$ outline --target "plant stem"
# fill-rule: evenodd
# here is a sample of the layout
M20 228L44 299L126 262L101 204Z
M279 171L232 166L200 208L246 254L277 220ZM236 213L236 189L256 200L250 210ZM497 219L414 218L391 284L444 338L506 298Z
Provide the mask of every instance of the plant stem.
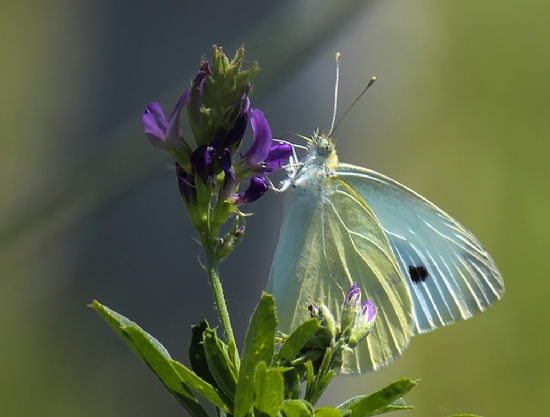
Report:
M221 282L219 277L218 264L218 260L216 256L211 233L201 233L201 242L206 254L207 261L206 268L210 281L216 305L221 323L224 330L229 348L235 350L232 353L235 359L237 369L239 369L240 365L238 350L237 349L233 332Z

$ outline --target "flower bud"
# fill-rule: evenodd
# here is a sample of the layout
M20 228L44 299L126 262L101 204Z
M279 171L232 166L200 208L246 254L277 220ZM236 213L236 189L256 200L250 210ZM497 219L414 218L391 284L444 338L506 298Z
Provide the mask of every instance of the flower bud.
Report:
M231 231L226 234L221 240L216 249L216 255L219 261L224 259L232 253L232 252L241 241L243 239L245 230L244 217L238 216L235 220Z
M343 335L348 335L356 321L356 319L361 310L361 292L359 288L357 283L354 283L348 292L348 295L342 307L341 322L341 330Z
M347 341L348 347L355 347L368 336L374 326L377 313L376 308L371 300L366 300L362 305L361 310L356 320L355 324Z
M232 196L233 203L237 206L249 203L254 201L260 198L269 188L269 184L266 178L260 175L257 175L251 178L249 188L243 193L238 193Z

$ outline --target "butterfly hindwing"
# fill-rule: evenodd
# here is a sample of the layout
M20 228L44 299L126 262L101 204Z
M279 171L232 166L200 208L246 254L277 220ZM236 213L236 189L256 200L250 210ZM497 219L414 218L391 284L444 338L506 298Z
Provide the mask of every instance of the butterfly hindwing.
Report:
M276 299L280 330L290 332L308 317L307 305L322 301L334 313L338 321L342 303L353 282L357 282L366 295L377 306L378 314L375 326L365 343L361 343L356 349L345 353L341 373L358 373L376 369L398 356L408 344L412 331L412 302L410 293L385 233L373 212L359 193L343 181L335 177L328 177L321 182L320 188L307 195L290 195L286 207L283 225L271 273L268 291L274 294Z
M498 300L504 292L503 280L494 262L476 238L455 220L420 195L395 181L376 172L349 164L339 163L333 174L347 183L361 195L372 209L386 233L406 281L409 286L414 308L414 334L422 333L459 320L468 318L477 313L483 311Z

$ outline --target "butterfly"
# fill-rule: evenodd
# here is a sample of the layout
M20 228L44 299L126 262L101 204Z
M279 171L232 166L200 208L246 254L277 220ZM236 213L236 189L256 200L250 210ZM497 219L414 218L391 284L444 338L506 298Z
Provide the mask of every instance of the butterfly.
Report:
M272 267L267 291L275 296L280 331L289 333L310 316L307 307L316 302L323 302L337 317L350 287L355 281L377 308L377 317L373 331L357 348L344 353L340 374L357 374L378 369L400 356L413 336L468 318L486 309L502 297L504 290L503 278L493 260L478 240L459 223L424 197L396 181L375 171L338 161L334 140L331 135L318 131L313 134L304 157L300 162L294 154L287 169L288 175L281 188L286 195L283 223Z

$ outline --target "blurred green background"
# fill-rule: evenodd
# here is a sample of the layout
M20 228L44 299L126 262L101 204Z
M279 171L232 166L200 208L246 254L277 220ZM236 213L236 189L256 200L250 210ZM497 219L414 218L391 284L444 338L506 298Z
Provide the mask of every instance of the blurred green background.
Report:
M488 416L542 416L550 413L547 397L550 349L547 320L550 183L550 25L550 1L347 1L213 2L81 1L53 0L46 3L26 1L0 3L0 101L0 202L0 416L177 416L185 412L105 323L86 305L94 298L131 318L159 339L177 359L185 360L191 325L205 317L216 323L210 290L196 259L200 252L181 204L168 156L150 146L142 131L140 117L146 103L159 100L169 110L196 71L201 55L209 56L212 44L223 45L230 56L239 45L246 44L249 62L258 61L263 69L254 83L253 106L263 109L277 137L290 130L307 135L317 127L329 128L332 103L334 52L342 52L341 113L356 97L373 74L380 80L351 112L337 132L340 159L376 169L408 185L440 206L476 234L498 263L507 285L504 299L481 316L413 339L402 359L374 374L337 379L322 400L323 404L338 404L352 395L370 392L403 375L423 381L406 399L417 408L406 416L445 416L462 411ZM282 215L281 196L268 195L249 208L257 214L249 220L247 237L233 257L222 265L222 275L239 341L267 278Z

